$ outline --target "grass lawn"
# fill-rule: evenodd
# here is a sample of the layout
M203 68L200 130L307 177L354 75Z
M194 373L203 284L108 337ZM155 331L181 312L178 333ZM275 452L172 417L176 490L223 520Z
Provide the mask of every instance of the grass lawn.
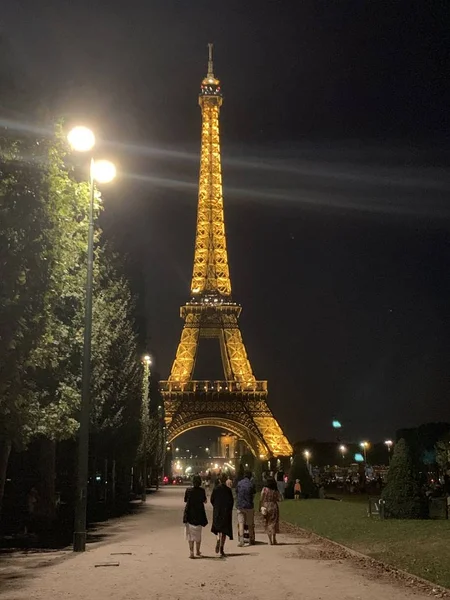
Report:
M298 501L288 500L280 504L281 518L285 521L311 531L347 546L368 556L382 561L441 585L450 588L450 520L380 520L376 517L371 518L367 516L367 503L344 500L340 502L331 500L304 500Z

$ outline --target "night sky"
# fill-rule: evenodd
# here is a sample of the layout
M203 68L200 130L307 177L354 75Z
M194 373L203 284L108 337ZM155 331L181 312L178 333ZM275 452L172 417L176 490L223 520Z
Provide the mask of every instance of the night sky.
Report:
M17 0L2 7L1 37L7 42L9 65L31 89L39 89L43 103L70 122L82 119L98 131L103 140L99 150L118 161L122 175L113 188L104 189L105 211L101 221L106 235L128 257L128 269L134 288L140 295L141 322L162 378L168 376L182 327L178 307L189 299L196 214L200 130L199 85L206 71L207 42L215 43L215 72L223 84L224 100L221 117L225 213L234 299L243 305L241 328L256 377L269 380L270 405L292 442L313 437L332 440L331 420L337 416L345 426L344 437L376 439L394 435L396 429L435 420L449 421L450 171L449 116L450 2L304 1L131 0ZM213 365L207 347L199 356L197 377L218 377L218 351ZM16 114L17 120L28 122L27 114Z

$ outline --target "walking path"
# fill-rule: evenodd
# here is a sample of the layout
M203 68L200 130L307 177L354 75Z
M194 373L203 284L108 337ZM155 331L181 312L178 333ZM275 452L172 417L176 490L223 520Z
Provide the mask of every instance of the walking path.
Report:
M0 600L255 600L379 600L384 597L393 600L424 600L431 597L414 591L386 578L378 580L349 561L321 559L320 545L306 538L292 534L280 534L278 546L269 546L261 529L257 527L257 544L251 547L237 548L237 539L226 544L227 558L221 559L214 554L215 537L210 533L209 526L204 529L202 549L204 557L193 560L188 559L188 545L183 536L182 516L184 488L167 487L149 497L146 504L135 515L125 517L100 528L93 536L95 540L84 554L73 554L70 550L30 555L19 554L0 560Z

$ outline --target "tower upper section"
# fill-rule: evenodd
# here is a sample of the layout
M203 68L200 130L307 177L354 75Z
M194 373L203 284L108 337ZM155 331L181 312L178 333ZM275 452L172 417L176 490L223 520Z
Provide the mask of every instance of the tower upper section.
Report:
M193 273L191 287L191 292L194 297L209 295L231 297L231 285L229 273L224 220L219 125L219 114L222 103L222 94L219 80L214 76L213 65L212 44L209 45L208 73L202 81L199 99L202 115L201 148L198 204L197 223Z

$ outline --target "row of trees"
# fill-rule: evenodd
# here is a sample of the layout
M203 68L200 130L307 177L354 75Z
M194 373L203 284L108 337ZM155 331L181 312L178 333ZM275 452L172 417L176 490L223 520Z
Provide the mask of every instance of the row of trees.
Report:
M88 184L77 182L61 127L57 126L50 135L29 134L14 138L6 129L0 138L0 264L1 274L0 297L0 507L3 498L8 461L12 448L23 449L34 440L39 440L48 474L40 491L42 502L51 513L54 505L54 446L56 442L74 438L77 432L80 395L89 194ZM158 419L148 417L149 400L143 386L146 374L139 356L138 341L133 318L134 302L120 262L97 229L96 236L93 314L91 428L94 451L97 455L118 457L123 464L133 464L143 435L153 437L150 426ZM96 194L96 214L100 209L101 198ZM145 453L152 445L146 442Z

